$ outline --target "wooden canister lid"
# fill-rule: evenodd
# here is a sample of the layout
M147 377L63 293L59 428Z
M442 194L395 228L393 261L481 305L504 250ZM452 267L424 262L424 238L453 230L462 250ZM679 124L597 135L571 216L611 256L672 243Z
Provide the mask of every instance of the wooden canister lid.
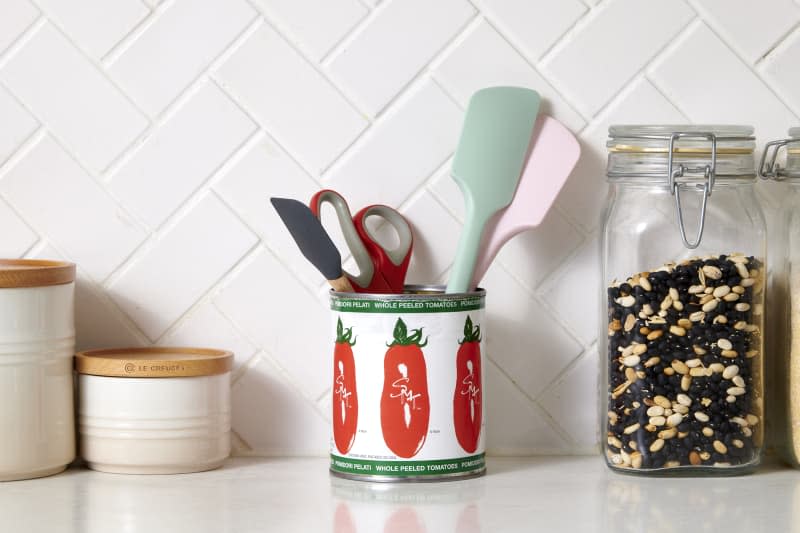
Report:
M76 266L72 263L61 261L22 259L0 259L0 288L34 287L66 284L74 282L76 274Z
M230 371L232 367L233 354L229 351L214 349L187 347L155 347L108 349L83 351L76 354L76 369L78 373L100 376L137 378L144 377L192 377L222 374Z

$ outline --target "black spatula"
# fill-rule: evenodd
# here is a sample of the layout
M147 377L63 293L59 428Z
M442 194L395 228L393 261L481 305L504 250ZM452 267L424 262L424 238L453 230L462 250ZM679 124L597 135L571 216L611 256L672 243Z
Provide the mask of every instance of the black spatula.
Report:
M320 272L335 290L341 292L353 292L353 288L350 282L342 270L341 263L341 255L319 220L305 204L294 199L278 198L271 198L270 201L289 231L302 253Z

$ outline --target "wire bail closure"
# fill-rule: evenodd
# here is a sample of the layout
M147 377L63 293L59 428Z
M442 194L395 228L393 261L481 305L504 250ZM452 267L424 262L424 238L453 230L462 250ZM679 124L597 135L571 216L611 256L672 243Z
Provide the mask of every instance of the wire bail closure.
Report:
M798 141L797 137L787 139L772 141L766 144L758 168L758 174L762 179L779 181L787 177L787 175L777 162L780 151L789 144Z
M707 202L713 191L716 173L717 138L715 134L710 132L674 132L670 135L667 168L667 173L670 192L675 197L676 213L683 243L686 248L691 249L697 248L701 241L705 225ZM702 187L703 194L698 231L694 242L690 242L687 237L682 208L679 184L677 178L683 177L687 172L703 173L705 177L705 182ZM681 164L673 171L673 161L675 140L683 138L707 139L711 145L711 163L702 167L689 168Z

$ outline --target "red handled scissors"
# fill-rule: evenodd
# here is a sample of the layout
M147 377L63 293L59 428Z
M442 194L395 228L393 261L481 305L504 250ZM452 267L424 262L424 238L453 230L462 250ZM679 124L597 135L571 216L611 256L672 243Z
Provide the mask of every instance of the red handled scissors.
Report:
M402 293L413 246L413 236L410 226L403 216L393 208L383 205L370 205L360 210L353 216L344 198L335 191L327 189L320 191L313 196L309 206L314 215L320 218L321 208L325 202L333 206L345 240L358 266L359 274L355 275L345 272L357 292L384 293ZM399 244L395 249L388 249L381 245L372 231L366 224L366 220L373 216L381 218L394 229L398 236Z

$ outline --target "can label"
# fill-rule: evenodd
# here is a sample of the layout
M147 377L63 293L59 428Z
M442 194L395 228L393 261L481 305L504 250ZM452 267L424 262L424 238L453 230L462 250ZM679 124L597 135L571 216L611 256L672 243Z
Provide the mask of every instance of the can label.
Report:
M333 356L331 470L346 474L392 478L427 477L472 473L484 469L483 358L484 298L467 295L455 298L448 295L421 295L409 298L394 298L383 295L374 297L344 298L333 296L331 304L335 337Z

